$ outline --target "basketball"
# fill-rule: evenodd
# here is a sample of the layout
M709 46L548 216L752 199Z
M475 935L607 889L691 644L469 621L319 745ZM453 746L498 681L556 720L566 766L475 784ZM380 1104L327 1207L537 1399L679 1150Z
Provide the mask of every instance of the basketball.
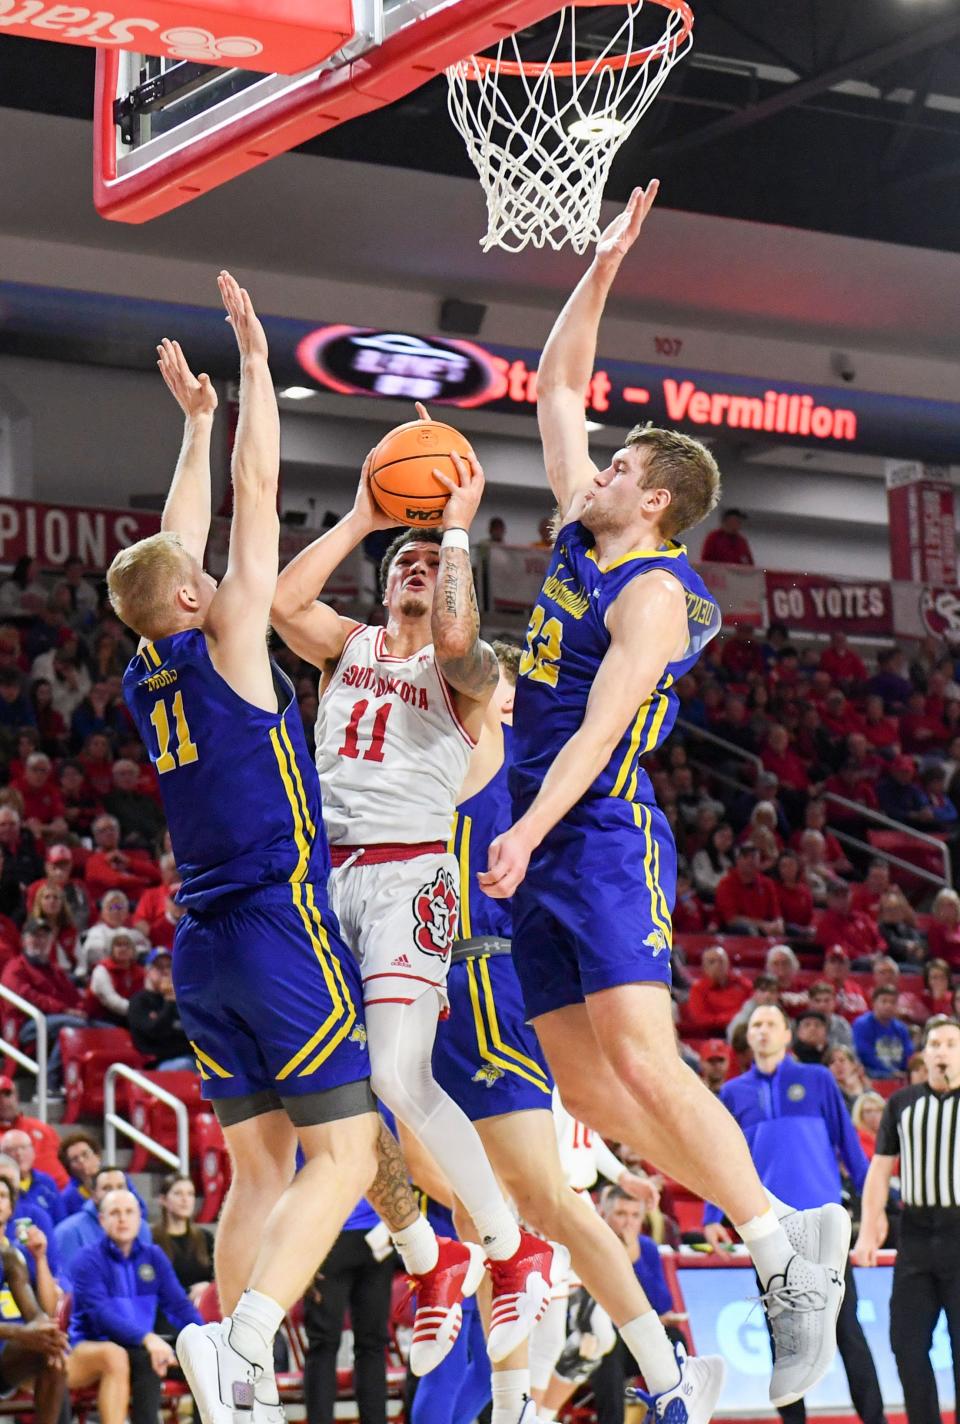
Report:
M467 437L443 422L416 420L397 427L384 436L375 449L371 473L371 489L381 510L400 524L416 527L430 527L439 524L449 493L433 473L436 467L455 483L460 483L451 453L465 457L473 453Z

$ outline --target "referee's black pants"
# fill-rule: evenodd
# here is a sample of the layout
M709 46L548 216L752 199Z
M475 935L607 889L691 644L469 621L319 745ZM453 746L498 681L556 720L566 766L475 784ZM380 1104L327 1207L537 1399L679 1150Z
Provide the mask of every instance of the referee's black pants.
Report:
M929 1356L933 1334L941 1309L945 1311L952 1352L956 1399L960 1398L960 1229L931 1230L911 1225L909 1208L903 1214L890 1305L890 1339L902 1385L909 1424L940 1424L941 1416L934 1374Z
M305 1404L308 1424L332 1424L337 1395L336 1363L346 1311L349 1307L354 1340L354 1384L360 1424L387 1424L386 1354L392 1287L396 1261L392 1253L383 1261L375 1261L362 1230L348 1230L341 1233L321 1267L315 1285L320 1300L314 1299L313 1289L306 1295L304 1323L308 1341L304 1377Z
M845 1276L845 1293L837 1321L837 1345L847 1377L851 1398L855 1411L864 1424L885 1424L883 1402L875 1365L857 1315L857 1292L852 1268L848 1260ZM803 1399L778 1410L785 1424L803 1424L806 1419L805 1403Z

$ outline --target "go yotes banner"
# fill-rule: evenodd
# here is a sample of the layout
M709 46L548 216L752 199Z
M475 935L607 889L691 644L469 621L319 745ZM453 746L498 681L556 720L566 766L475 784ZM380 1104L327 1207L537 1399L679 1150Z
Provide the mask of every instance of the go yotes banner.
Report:
M765 580L768 621L784 622L790 629L828 634L838 630L852 635L887 636L893 633L891 586L887 581L832 578L824 575L765 571Z

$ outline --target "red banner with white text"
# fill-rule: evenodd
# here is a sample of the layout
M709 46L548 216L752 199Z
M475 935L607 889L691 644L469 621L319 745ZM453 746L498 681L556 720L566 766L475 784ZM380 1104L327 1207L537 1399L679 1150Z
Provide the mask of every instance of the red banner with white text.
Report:
M784 622L791 630L828 634L839 629L852 637L890 635L893 631L892 603L890 583L878 580L833 578L827 575L766 571L765 576L768 621Z

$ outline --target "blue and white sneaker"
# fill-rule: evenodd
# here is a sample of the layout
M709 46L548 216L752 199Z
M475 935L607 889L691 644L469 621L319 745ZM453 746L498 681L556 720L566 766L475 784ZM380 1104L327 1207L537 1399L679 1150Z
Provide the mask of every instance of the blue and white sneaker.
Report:
M646 1405L651 1419L661 1424L709 1424L717 1405L726 1376L726 1364L720 1356L688 1356L683 1346L678 1344L674 1347L680 1374L678 1382L671 1390L655 1395L638 1388L630 1388L625 1392L628 1402L638 1402Z

